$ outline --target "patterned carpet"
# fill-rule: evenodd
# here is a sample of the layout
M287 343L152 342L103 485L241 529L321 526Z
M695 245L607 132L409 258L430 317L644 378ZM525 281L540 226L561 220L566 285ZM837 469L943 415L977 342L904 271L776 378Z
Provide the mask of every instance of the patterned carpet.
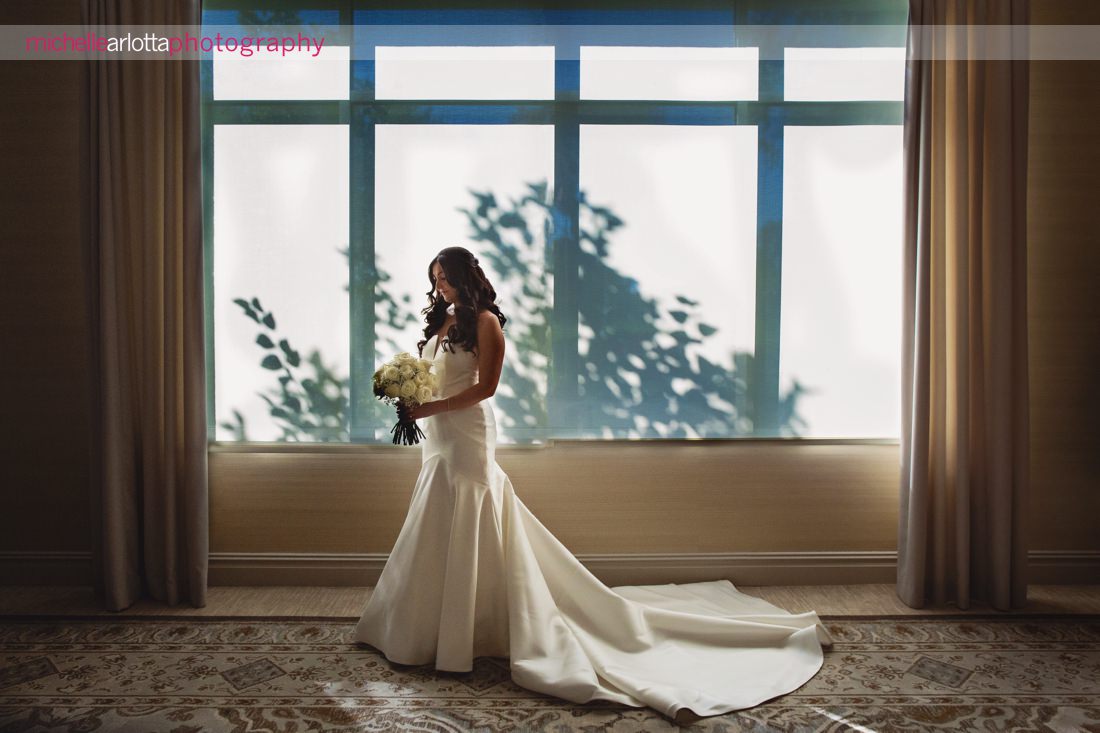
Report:
M171 731L177 733L229 731L613 731L626 732L676 730L679 726L653 710L600 702L576 705L530 692L511 683L506 659L480 658L473 673L436 672L431 665L412 667L390 663L375 649L350 642L354 619L166 618L8 617L0 625L0 731ZM681 728L694 731L1100 731L1100 616L1035 618L943 617L868 619L822 617L836 641L818 675L799 690L756 707L686 723Z

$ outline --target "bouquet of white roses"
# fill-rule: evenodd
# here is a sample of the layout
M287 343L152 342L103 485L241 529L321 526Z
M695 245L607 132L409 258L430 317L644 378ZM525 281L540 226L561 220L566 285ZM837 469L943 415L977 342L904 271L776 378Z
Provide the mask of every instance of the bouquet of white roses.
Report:
M415 406L430 401L438 383L438 376L431 372L431 363L428 359L417 358L406 352L401 352L380 367L373 375L373 392L380 399L390 404L400 406ZM394 444L416 445L424 435L415 421L406 422L399 420L392 430Z

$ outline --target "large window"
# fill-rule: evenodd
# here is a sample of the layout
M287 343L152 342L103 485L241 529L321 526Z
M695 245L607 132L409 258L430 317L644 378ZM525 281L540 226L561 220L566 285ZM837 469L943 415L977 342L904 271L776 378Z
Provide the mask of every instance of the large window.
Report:
M503 442L535 442L555 438L897 438L899 430L902 103L906 9L904 0L844 0L827 5L800 0L767 0L587 11L503 9L385 9L372 2L309 0L279 5L207 0L203 24L248 35L275 24L318 35L338 29L316 56L218 53L203 63L210 439L222 441L388 442L395 415L370 392L374 367L398 351L415 351L422 334L429 259L441 248L459 243L477 254L499 292L508 345L501 385L493 399Z

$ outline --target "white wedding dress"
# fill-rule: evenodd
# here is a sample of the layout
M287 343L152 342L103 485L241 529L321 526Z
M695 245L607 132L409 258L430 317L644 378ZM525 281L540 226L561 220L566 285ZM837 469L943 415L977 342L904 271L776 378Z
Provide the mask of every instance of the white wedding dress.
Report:
M815 612L793 614L755 597L741 593L727 580L678 584L608 587L594 576L551 534L518 498L508 477L495 460L496 422L492 406L484 401L423 419L422 465L403 527L355 630L355 639L379 649L392 662L413 665L433 663L437 670L469 672L477 656L509 657L512 680L525 688L579 703L599 699L652 708L672 718L684 707L703 717L746 708L797 689L817 673L823 662L822 646L833 643ZM477 381L477 357L458 346L455 354L437 347L438 336L431 337L423 349L440 378L439 399L457 394Z

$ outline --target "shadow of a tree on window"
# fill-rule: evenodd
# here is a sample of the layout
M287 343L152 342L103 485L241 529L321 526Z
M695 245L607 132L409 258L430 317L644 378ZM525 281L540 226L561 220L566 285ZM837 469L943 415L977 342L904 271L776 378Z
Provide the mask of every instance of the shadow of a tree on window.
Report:
M753 434L752 352L736 351L725 361L706 346L720 328L701 319L697 301L682 293L669 304L643 294L638 281L608 264L612 235L625 224L607 207L593 205L581 191L577 298L580 332L578 385L583 424L569 428L583 437L646 438L733 437ZM519 441L552 437L559 426L550 425L546 380L552 369L553 277L552 195L546 182L527 183L525 195L501 205L493 193L472 191L474 206L459 209L468 217L475 254L489 262L499 294L506 299L508 345L506 369L494 399L505 433ZM349 379L335 375L316 349L304 361L312 367L311 375L301 375L302 359L287 340L277 338L274 314L261 308L258 298L233 301L261 328L255 342L265 351L259 367L278 374L278 386L259 393L284 441L348 442L349 438ZM391 276L376 267L374 289L379 332L400 333L420 320L407 295L397 300L385 285ZM796 381L780 399L780 434L799 435L807 426L798 412L798 398L809 391ZM372 400L365 421L387 431L393 420L392 408ZM234 409L235 422L220 423L239 441L249 440L242 416ZM387 354L404 350L391 338L379 338L377 352Z
M583 190L579 196L580 211L577 303L580 329L578 392L584 412L579 425L581 437L655 437L668 438L745 436L753 433L752 383L753 355L747 351L733 352L727 362L704 347L720 328L704 321L698 311L699 302L682 293L671 304L644 295L638 281L608 264L614 233L626 224L608 207L594 205ZM492 192L473 192L478 204L464 211L471 225L473 242L484 243L477 256L488 259L502 287L509 291L508 314L515 316L509 327L509 368L494 399L503 414L503 426L515 436L553 434L555 426L549 426L545 376L552 368L551 334L552 328L553 197L546 182L528 183L526 195L502 205ZM808 390L796 383L781 399L781 434L796 435L806 426L797 409L797 399Z
M279 442L348 442L350 438L350 379L345 376L338 376L332 367L327 366L319 350L312 350L304 361L313 371L305 371L299 352L284 338L278 338L275 314L263 308L258 298L249 300L238 298L234 300L245 316L254 321L260 329L254 342L265 351L258 366L266 372L277 373L278 386L256 393L267 405L272 422L280 432ZM384 285L392 276L377 267L374 276L375 318L392 333L400 332L420 319L412 311L408 294L398 301ZM392 424L394 417L393 408L371 397L365 408L365 422L381 427ZM232 433L232 441L243 442L249 440L245 419L237 409L232 409L233 421L223 421L219 426ZM377 343L381 352L397 353L402 350L392 338L381 338ZM339 249L342 256L349 257L349 248Z

